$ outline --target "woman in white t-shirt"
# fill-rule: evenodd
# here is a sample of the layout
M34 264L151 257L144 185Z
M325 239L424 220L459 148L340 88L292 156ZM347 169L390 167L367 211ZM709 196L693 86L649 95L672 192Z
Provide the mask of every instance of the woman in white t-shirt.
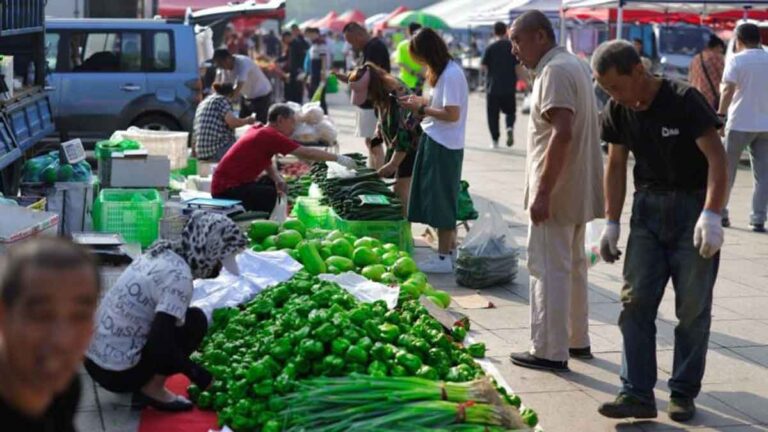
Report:
M444 41L436 32L428 28L419 31L411 40L409 48L413 59L426 67L426 76L432 90L429 98L406 96L399 99L402 106L425 118L421 124L424 133L421 139L414 166L408 211L408 220L430 225L438 230L438 254L419 264L420 270L430 273L453 273L453 250L456 238L456 226L467 113L468 109L468 86L463 70L452 58Z
M133 393L133 404L139 406L149 405L156 409L167 411L183 411L192 409L191 402L165 389L165 380L170 375L182 373L202 389L208 388L213 380L211 373L191 360L190 356L199 346L207 332L208 322L206 314L199 308L190 307L194 279L215 277L223 265L232 273L238 273L234 256L247 246L247 240L235 223L222 215L200 212L195 212L187 223L179 241L158 240L141 257L133 262L104 296L97 312L94 335L86 356L85 367L92 378L107 390L118 393Z

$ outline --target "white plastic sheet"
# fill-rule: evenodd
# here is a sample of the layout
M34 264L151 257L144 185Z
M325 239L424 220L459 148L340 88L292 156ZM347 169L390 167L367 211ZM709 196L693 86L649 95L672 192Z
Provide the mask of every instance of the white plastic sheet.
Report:
M232 275L224 269L216 279L203 279L195 280L191 305L204 311L210 322L214 310L227 307L234 307L249 301L263 290L269 287L288 280L302 268L301 264L294 260L287 254L281 251L257 253L249 250L239 254L236 258L240 272L239 276Z
M399 286L392 287L379 283L371 281L356 273L352 272L348 272L337 275L327 274L322 274L318 276L321 280L335 282L362 302L371 303L378 300L384 300L389 309L394 309L398 301L400 290Z

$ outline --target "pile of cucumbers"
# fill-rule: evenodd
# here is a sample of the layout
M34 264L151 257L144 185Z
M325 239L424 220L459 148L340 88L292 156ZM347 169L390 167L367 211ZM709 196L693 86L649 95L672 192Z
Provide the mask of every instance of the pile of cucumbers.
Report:
M360 166L355 172L355 176L347 178L327 178L327 165L323 163L315 163L310 172L313 180L319 186L323 193L322 204L332 207L337 214L344 219L356 221L397 221L403 219L403 204L386 183L380 178L375 170L364 167L365 157L358 153L346 154L356 160ZM368 204L363 202L360 197L364 195L381 195L387 198L390 204Z

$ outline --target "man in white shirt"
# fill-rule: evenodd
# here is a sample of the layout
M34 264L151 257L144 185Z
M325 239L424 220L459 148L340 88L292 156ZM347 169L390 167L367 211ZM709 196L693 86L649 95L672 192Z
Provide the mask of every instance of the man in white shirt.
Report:
M750 224L755 232L766 232L765 225L768 206L768 87L765 81L765 75L768 70L768 53L762 49L759 28L753 24L741 24L736 31L736 53L725 66L721 87L721 98L718 114L726 119L725 138L728 159L729 195L734 183L737 167L742 153L749 145L752 167L755 180L752 203L752 211ZM726 227L731 225L727 210L723 211L722 225Z
M240 118L245 118L255 113L258 121L266 124L268 111L271 103L272 89L271 83L259 66L254 63L249 57L241 55L234 55L225 49L219 49L214 52L213 63L218 69L231 72L234 76L235 92L240 95Z

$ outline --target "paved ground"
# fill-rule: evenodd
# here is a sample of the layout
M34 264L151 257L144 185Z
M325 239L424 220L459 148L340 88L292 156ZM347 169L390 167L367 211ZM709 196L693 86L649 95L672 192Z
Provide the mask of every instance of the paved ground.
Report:
M618 372L621 360L621 335L616 324L620 308L621 266L600 264L590 270L590 323L594 361L570 361L571 373L536 372L514 366L508 361L508 352L528 349L528 277L523 256L520 272L513 284L481 291L497 308L466 310L452 306L471 318L475 337L487 343L491 359L509 383L521 396L525 404L536 410L546 431L590 431L714 430L731 432L768 431L768 236L754 234L747 229L752 178L747 168L739 172L732 200L731 217L734 227L727 230L719 278L715 291L712 332L703 391L697 402L700 413L687 425L670 422L665 412L669 395L666 383L671 371L675 323L673 290L669 288L661 305L657 322L658 368L657 403L661 414L655 422L617 422L602 418L596 411L598 404L613 398L619 387ZM463 176L471 185L470 190L479 209L491 201L502 211L520 246L525 244L527 218L522 208L525 161L525 132L528 117L521 115L515 129L516 145L511 149L490 150L483 96L472 95ZM81 431L137 431L138 415L127 410L125 398L95 389L89 379L78 419ZM330 98L332 115L341 129L340 143L344 152L364 150L361 140L353 137L354 115L340 94ZM473 294L472 290L458 287L451 277L433 277L433 284L456 295ZM424 227L414 227L414 234L422 233ZM429 250L419 247L417 254L426 254ZM626 228L622 240L626 243ZM624 222L629 220L625 211Z

